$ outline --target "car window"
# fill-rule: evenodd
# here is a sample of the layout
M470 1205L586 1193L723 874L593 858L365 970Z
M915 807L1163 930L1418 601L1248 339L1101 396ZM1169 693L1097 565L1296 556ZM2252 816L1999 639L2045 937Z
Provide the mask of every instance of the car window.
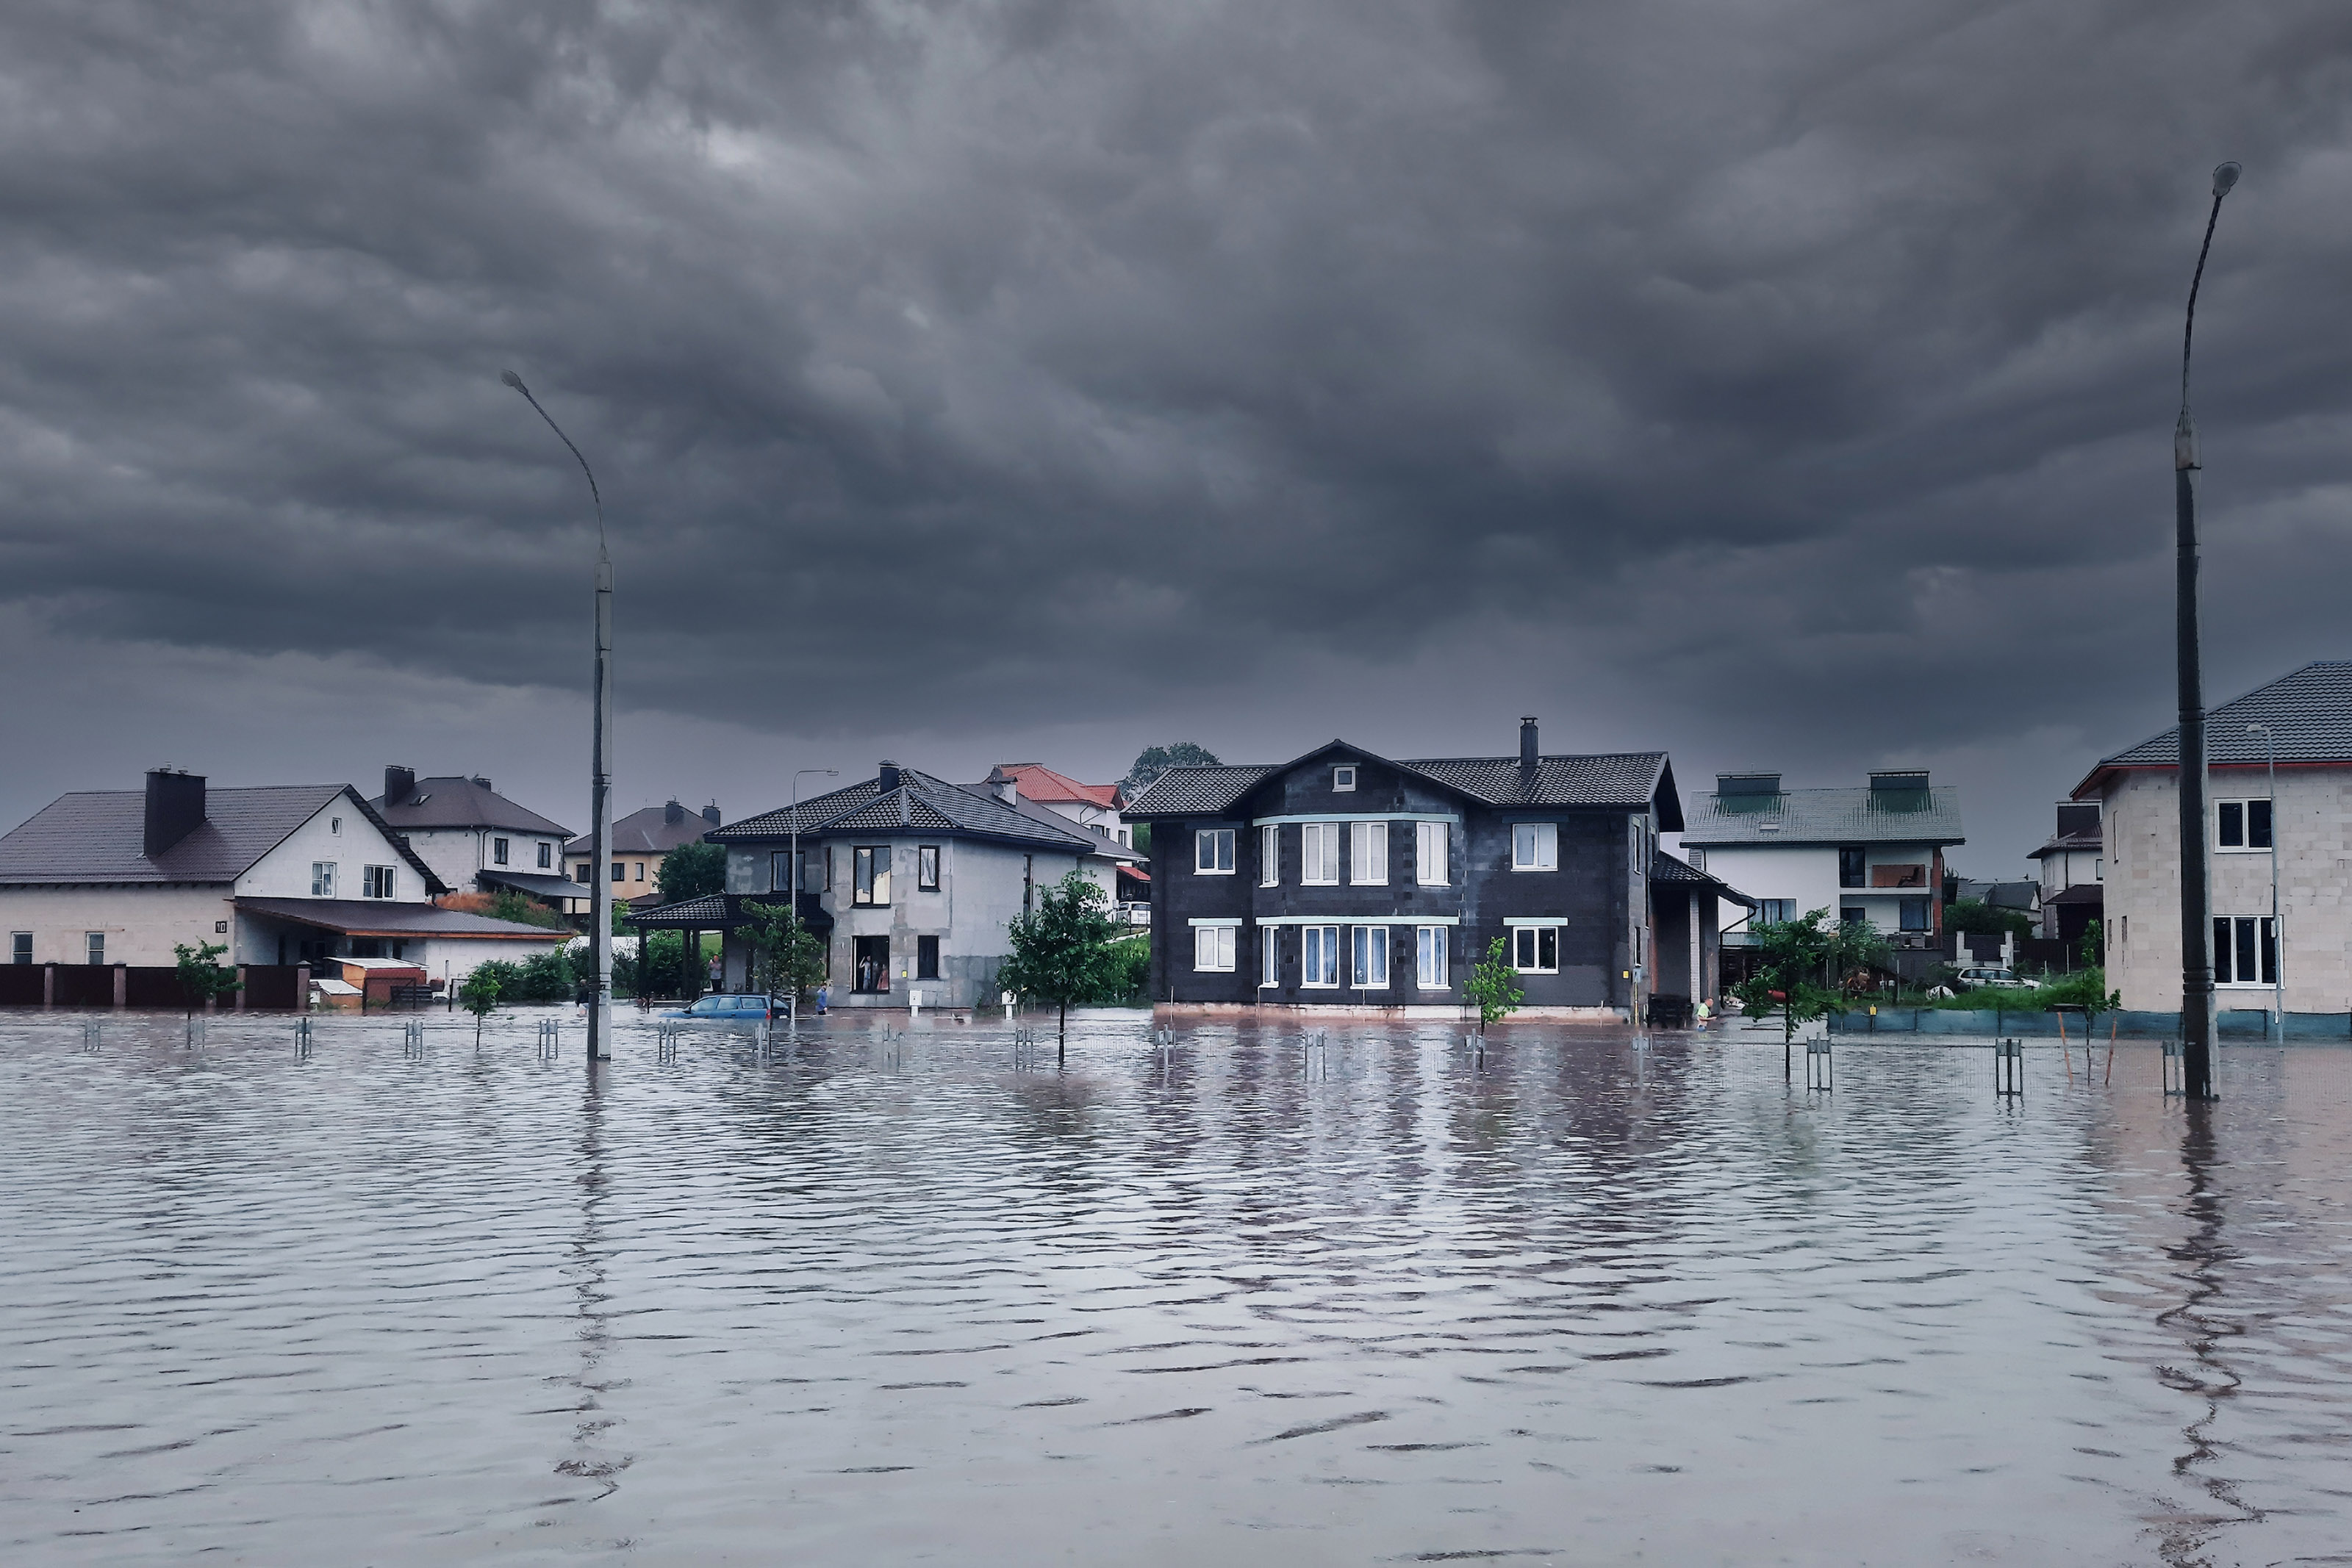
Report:
M688 1011L695 1015L709 1016L719 1012L724 1004L724 998L713 997L702 998L692 1005Z

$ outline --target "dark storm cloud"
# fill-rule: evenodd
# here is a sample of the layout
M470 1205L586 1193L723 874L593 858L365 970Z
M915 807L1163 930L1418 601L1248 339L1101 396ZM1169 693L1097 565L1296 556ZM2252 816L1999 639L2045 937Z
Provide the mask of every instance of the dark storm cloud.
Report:
M2200 382L2213 510L2215 661L2223 685L2342 650L2331 587L2352 563L2343 476L2352 21L2335 5L18 5L0 26L1 599L18 637L197 653L215 694L240 659L310 655L497 687L575 686L587 525L576 472L496 375L513 364L599 465L623 582L628 697L645 706L854 740L888 710L939 734L1129 715L1133 749L1185 715L1241 704L1304 742L1335 727L1292 673L1329 664L1439 709L1490 685L1500 711L1606 688L1638 692L1632 712L1592 704L1596 735L1702 747L1685 771L1765 759L1800 773L2045 739L2016 788L2037 803L2163 716L2172 358L2211 162L2246 160L2210 281Z

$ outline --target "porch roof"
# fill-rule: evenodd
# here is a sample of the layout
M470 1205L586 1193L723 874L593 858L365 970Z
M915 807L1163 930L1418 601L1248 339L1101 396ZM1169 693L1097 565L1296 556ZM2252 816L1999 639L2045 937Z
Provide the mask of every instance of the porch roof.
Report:
M349 936L408 938L435 937L499 940L566 941L572 936L569 931L499 920L429 904L353 900L240 897L232 901L238 911Z

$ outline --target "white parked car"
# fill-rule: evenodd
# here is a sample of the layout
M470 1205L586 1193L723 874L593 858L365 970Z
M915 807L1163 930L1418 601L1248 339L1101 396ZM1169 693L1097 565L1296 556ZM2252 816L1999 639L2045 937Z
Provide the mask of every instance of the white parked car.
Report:
M2040 981L2021 977L2007 968L1989 967L1974 967L1959 970L1959 983L1971 988L2040 989Z

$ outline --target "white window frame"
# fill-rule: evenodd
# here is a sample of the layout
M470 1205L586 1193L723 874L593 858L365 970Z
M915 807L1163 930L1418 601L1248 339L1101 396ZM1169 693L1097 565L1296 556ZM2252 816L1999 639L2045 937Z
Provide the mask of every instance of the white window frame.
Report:
M1512 852L1511 869L1515 872L1554 872L1558 870L1558 822L1513 822L1512 827Z
M1333 768L1332 789L1334 792L1352 792L1357 789L1358 770L1356 765L1339 765Z
M1280 831L1277 824L1265 824L1259 829L1260 886L1272 887L1280 885Z
M1559 967L1559 926L1549 925L1528 925L1511 927L1511 959L1514 971L1522 974L1558 974ZM1549 948L1550 964L1547 967L1543 962L1547 945Z
M1238 928L1234 925L1202 925L1194 927L1194 970L1201 973L1233 973L1235 967L1235 936Z
M1416 925L1416 988L1424 990L1450 990L1450 936L1448 927L1442 925Z
M33 933L26 931L11 932L11 965L29 965L33 962L34 942Z
M1752 918L1751 925L1770 924L1785 924L1796 918L1795 904L1797 901L1790 899L1767 899L1759 900L1759 906ZM1776 908L1780 912L1776 918L1773 912Z
M1278 927L1261 925L1259 946L1260 989L1279 987Z
M2215 800L2212 841L2216 852L2269 854L2273 844L2253 845L2252 807L2258 804L2265 808L2270 833L2274 842L2276 834L2276 814L2269 797L2244 797ZM2239 824L2239 843L2226 842L2222 835L2225 814L2232 808L2236 809Z
M394 898L394 876L395 868L390 865L363 865L362 896L365 898L388 900Z
M1415 878L1417 886L1450 886L1450 824L1441 821L1417 821L1415 825Z
M2269 915L2244 916L2215 915L2213 919L2215 925L2228 925L2232 940L2227 944L2217 940L2212 956L2215 987L2237 990L2273 990L2276 984L2277 952ZM2255 940L2257 978L2250 979L2236 976L2236 938L2240 927L2252 926ZM2272 975L2261 977L2262 959L2270 958ZM2231 978L2221 977L2227 973Z
M1384 821L1355 821L1348 824L1349 883L1357 885L1386 885L1389 881L1389 824Z
M85 932L85 962L90 966L103 967L105 963L106 933L102 931Z
M336 896L335 885L338 862L323 862L311 864L311 896L332 899Z
M1229 875L1234 873L1235 831L1233 828L1196 829L1195 874Z
M506 837L493 837L491 841L491 858L493 865L505 866L509 863L510 847L510 840Z
M1349 950L1349 966L1352 988L1366 990L1386 990L1390 985L1390 938L1387 925L1355 925L1350 927Z
M1337 988L1339 985L1339 926L1336 925L1301 925L1301 988Z
M1340 824L1336 822L1308 822L1300 825L1302 849L1300 885L1312 886L1335 886L1339 884Z

